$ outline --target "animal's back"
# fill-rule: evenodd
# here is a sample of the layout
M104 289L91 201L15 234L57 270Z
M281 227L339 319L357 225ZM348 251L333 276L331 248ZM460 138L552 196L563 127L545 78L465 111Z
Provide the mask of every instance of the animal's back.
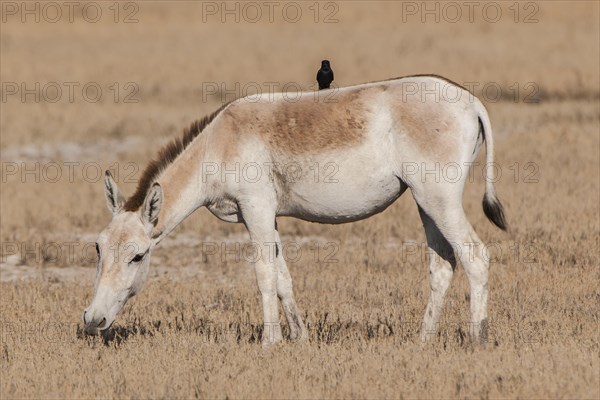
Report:
M456 109L467 109L470 95L466 90L443 78L432 76L413 76L315 92L263 94L258 101L253 97L240 98L226 107L221 118L229 121L236 135L254 134L259 136L275 150L294 154L317 153L358 145L365 140L369 130L406 128L413 134L421 133L423 141L436 140L437 133L451 127Z

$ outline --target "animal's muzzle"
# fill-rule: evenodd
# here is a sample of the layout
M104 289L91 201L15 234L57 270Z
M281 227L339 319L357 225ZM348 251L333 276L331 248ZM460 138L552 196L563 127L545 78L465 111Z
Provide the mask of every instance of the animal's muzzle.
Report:
M99 330L105 329L106 322L106 317L98 318L89 317L86 309L83 314L84 332L89 335L97 335Z

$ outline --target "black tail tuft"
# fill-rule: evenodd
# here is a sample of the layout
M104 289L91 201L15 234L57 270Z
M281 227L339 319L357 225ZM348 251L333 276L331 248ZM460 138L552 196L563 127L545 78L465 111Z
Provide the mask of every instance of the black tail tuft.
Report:
M504 213L503 207L499 200L494 196L490 196L486 193L483 200L483 209L485 214L489 220L502 230L507 231L508 228Z

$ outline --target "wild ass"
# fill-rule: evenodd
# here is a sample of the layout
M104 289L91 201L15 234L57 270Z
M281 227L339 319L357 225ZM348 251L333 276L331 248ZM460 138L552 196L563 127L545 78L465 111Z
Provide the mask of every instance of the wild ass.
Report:
M476 326L471 335L485 340L487 328L488 264L480 240L465 216L462 205L462 196L469 163L473 162L482 143L486 143L486 165L493 163L493 141L489 117L483 104L462 87L438 76L413 76L391 80L357 85L330 91L303 93L293 100L281 93L266 99L238 99L192 125L181 140L176 139L159 153L159 158L148 165L133 196L125 200L109 172L105 176L105 197L113 219L97 240L98 263L93 302L83 313L85 332L94 334L109 327L127 300L141 289L147 276L151 250L191 213L203 205L223 221L244 223L260 255L254 265L262 301L264 318L263 345L283 340L279 320L279 297L289 326L292 340L307 338L307 333L294 299L291 277L282 254L276 216L287 216L314 222L335 224L361 220L383 211L409 188L418 206L430 251L429 264L431 294L424 314L422 333L424 339L436 329L445 296L458 258L465 269L470 285L471 323ZM501 229L506 229L503 211L487 169L483 208L486 216ZM335 165L335 183L316 178L311 166ZM448 165L456 166L459 175L444 179L427 172ZM254 171L247 175L215 173L216 169L239 171L250 165ZM293 179L285 168L294 164Z

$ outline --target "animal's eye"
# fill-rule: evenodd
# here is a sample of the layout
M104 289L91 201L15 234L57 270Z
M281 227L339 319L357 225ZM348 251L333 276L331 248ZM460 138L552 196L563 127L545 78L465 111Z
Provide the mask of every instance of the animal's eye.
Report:
M135 262L136 263L141 261L144 257L145 253L141 253L139 254L138 254L133 258L131 262Z

